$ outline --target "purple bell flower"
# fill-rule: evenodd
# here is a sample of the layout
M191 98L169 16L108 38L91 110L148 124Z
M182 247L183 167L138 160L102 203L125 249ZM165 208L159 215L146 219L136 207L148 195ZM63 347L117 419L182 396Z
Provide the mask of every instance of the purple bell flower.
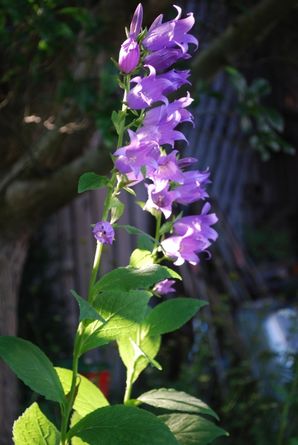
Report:
M178 186L176 190L178 194L176 201L181 204L186 205L194 202L201 199L204 199L209 196L205 189L206 185L211 181L208 180L209 176L209 171L201 172L197 170L193 171L183 172L183 177L182 184Z
M172 205L176 198L176 191L169 191L169 185L168 181L156 181L158 182L148 185L147 184L148 194L148 199L145 204L142 210L149 210L155 209L161 211L164 215L167 220L172 214Z
M175 292L175 290L172 286L175 284L175 280L166 279L159 282L154 286L153 291L159 295L167 295L167 294Z
M193 117L191 113L184 108L191 104L192 100L188 94L187 96L179 99L169 104L156 107L148 111L143 122L143 127L140 128L137 133L141 135L144 139L150 137L155 139L161 145L168 144L173 147L176 140L183 140L187 142L185 135L181 132L174 129L182 122L189 122L193 123Z
M163 48L153 52L149 54L144 58L144 62L149 65L153 66L156 70L158 72L166 70L179 60L185 60L191 57L188 53L186 53L180 48Z
M111 245L113 242L115 238L115 234L114 230L112 226L109 222L105 221L101 221L96 223L92 231L92 232L94 236L97 241L103 244L107 244Z
M154 182L163 180L164 181L168 181L183 182L184 175L180 168L179 168L177 156L178 150L174 150L168 155L160 156L158 162L158 166L157 168L150 177Z
M130 28L130 32L128 38L122 43L119 54L119 66L122 72L127 74L132 72L137 66L139 62L140 58L140 48L138 43L136 39L141 30L142 23L143 17L143 9L141 4L139 4L136 9L131 22Z
M180 19L182 11L180 7L174 5L178 12L176 18L168 22L162 23L163 15L157 17L149 29L147 34L143 40L143 44L146 49L150 51L158 51L167 48L179 47L183 53L187 53L188 49L188 44L194 44L197 48L198 42L196 38L188 33L193 26L195 21L192 13L187 14L187 18Z
M199 259L198 254L204 251L208 253L207 249L211 244L211 242L216 240L218 235L216 231L209 226L217 223L217 218L215 214L208 214L211 205L207 202L202 209L201 215L184 217L175 223L174 224L174 235L164 240L161 244L166 253L166 255L175 260L174 265L181 265L186 261L193 265L199 264Z
M159 144L154 140L141 138L137 134L130 130L128 130L130 138L130 144L126 146L118 148L114 154L117 158L115 165L120 172L127 175L131 181L138 181L144 178L139 178L143 166L146 168L146 173L150 174L152 172L158 167L158 160L160 156L160 151Z
M139 76L132 79L131 82L136 84L130 91L127 97L127 101L129 108L137 110L146 108L152 105L156 102L160 102L169 103L164 93L165 90L171 88L171 81L165 78L160 78L156 75L156 71L152 66L146 65L147 68L149 68L149 75L143 78Z
M127 74L132 72L137 66L139 62L140 56L140 50L139 45L133 37L130 37L122 43L119 55L119 66L122 72Z

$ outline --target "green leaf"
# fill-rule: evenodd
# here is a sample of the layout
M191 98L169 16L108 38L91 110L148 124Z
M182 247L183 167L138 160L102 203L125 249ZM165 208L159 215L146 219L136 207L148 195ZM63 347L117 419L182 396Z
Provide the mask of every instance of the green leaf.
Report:
M115 224L114 227L123 229L128 233L132 235L144 236L153 242L153 245L155 242L155 238L151 236L142 230L136 227L129 225L121 225Z
M41 411L37 403L33 403L14 423L13 428L13 439L15 445L59 445L60 441L60 434L56 428L46 417Z
M120 405L114 405L97 410L91 413L76 424L69 432L68 437L79 437L90 445L166 445L179 445L174 436L163 422L151 413L138 408Z
M78 303L80 311L79 321L80 320L81 321L85 320L89 320L93 321L98 320L103 322L105 321L98 313L88 302L88 301L84 299L78 294L73 290L70 290L71 293L75 298Z
M132 382L135 382L143 370L150 364L154 365L157 369L161 369L160 365L154 360L160 348L161 340L161 336L150 336L148 326L140 325L135 330L129 337L122 337L118 342L119 352L122 360L127 369L127 376L131 376ZM135 348L135 343L139 347Z
M167 267L158 265L151 265L139 268L134 268L130 266L117 268L103 276L95 285L92 291L97 293L101 291L112 289L119 289L125 291L132 289L148 289L158 282L168 278L172 278L182 280L179 274Z
M80 176L78 186L78 193L80 193L84 192L88 190L95 190L106 186L109 182L108 178L107 177L98 175L93 172L86 172Z
M174 411L180 411L189 413L202 414L209 415L219 420L217 414L206 404L202 401L186 393L181 391L177 391L174 389L161 388L159 389L154 389L150 391L143 394L136 399L141 402L157 408L162 408Z
M154 307L144 321L150 328L150 335L161 335L178 329L194 316L198 310L208 304L204 301L188 298L175 298L163 302Z
M146 314L148 302L151 296L151 292L134 290L127 291L123 291L115 289L96 294L94 301L94 306L101 316L106 320L104 323L96 322L90 323L86 328L84 333L82 350L85 352L90 349L100 346L114 340L118 339L123 336L127 336L134 332L138 323L142 322Z
M273 128L279 132L282 132L284 129L284 120L282 116L277 110L270 108L266 108L265 111L266 116L272 128Z
M113 124L118 135L119 135L122 130L123 132L123 125L125 120L125 116L126 114L122 112L124 111L118 111L120 112L113 111L111 117Z
M136 268L145 267L154 264L154 261L152 257L152 252L147 250L135 249L132 253L130 259L130 266Z
M161 227L158 234L163 235L171 231L174 222L172 221L168 221L164 223Z
M111 201L111 224L114 224L122 215L124 211L125 207L125 206L117 197L113 197Z
M56 372L51 362L45 354L36 346L30 342L17 337L3 336L0 339L0 355L18 377L21 380L34 391L42 395L47 399L61 403L65 402L64 392Z
M99 408L110 405L109 403L103 394L98 387L93 384L90 380L79 374L77 380L77 392L74 404L74 409L79 415L83 417L93 411ZM63 388L65 395L66 395L70 392L72 377L72 371L68 369L55 367L55 368Z
M252 83L249 88L249 92L254 95L257 96L265 96L271 93L271 86L268 80L263 78L256 78Z
M206 445L210 443L218 437L229 435L224 430L218 427L211 422L200 416L189 414L183 414L172 414L159 416L170 429L178 441L180 445Z
M76 411L74 411L71 417L70 427L72 427L79 422L82 418ZM88 445L87 442L82 441L81 439L77 437L73 437L71 440L71 445Z

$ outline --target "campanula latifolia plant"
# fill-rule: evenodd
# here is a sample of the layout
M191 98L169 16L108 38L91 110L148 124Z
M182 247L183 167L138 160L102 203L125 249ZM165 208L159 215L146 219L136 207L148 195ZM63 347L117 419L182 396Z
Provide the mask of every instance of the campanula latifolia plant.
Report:
M162 334L174 331L190 320L206 302L196 299L179 297L162 300L164 295L175 292L175 282L182 279L177 272L161 264L166 260L178 266L186 262L196 265L202 252L206 252L218 235L211 226L218 221L208 202L203 203L201 214L185 216L179 211L179 205L185 205L208 198L206 187L209 181L209 172L191 168L197 159L182 156L175 147L176 141L186 141L184 134L178 129L180 124L186 122L193 124L193 116L187 108L192 102L189 93L170 102L169 95L179 90L181 86L190 84L190 71L172 68L176 62L189 59L198 45L197 39L189 33L194 24L193 13L188 13L183 19L181 8L175 6L178 15L170 21L164 21L162 15L157 17L148 30L143 27L143 9L140 3L134 14L125 40L121 46L119 57L119 84L123 91L121 110L112 112L112 120L119 139L113 155L114 166L109 177L102 177L93 172L84 173L79 180L79 192L106 187L106 196L101 219L94 224L92 231L96 242L96 251L87 296L81 297L73 289L72 293L79 306L79 322L74 342L72 370L55 367L39 348L28 341L15 337L1 337L0 342L0 355L22 381L34 391L60 405L61 423L55 426L43 413L37 403L33 403L13 425L13 440L16 445L36 444L59 445L174 445L207 444L226 433L214 423L217 414L202 401L186 393L169 388L158 388L142 394L133 393L133 385L147 365L162 369L156 358L160 347ZM111 405L99 389L78 372L79 358L89 350L103 346L111 342L117 342L120 356L126 368L126 387L122 404ZM147 200L138 205L155 217L156 228L154 237L135 227L117 223L124 210L120 194L127 192L135 195L135 184L143 184L147 192ZM120 243L123 229L142 238L142 246L131 253L129 266L116 269L98 278L104 244L108 248L117 238ZM154 294L160 297L160 303L152 308L149 301ZM151 413L156 407L158 415Z

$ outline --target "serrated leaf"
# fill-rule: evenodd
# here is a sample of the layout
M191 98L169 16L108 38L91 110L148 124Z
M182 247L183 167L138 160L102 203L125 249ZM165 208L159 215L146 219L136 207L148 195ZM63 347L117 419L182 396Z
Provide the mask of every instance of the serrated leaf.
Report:
M110 405L109 403L101 391L89 380L85 377L79 374L77 380L77 392L76 397L74 403L74 410L78 412L79 415L83 417L93 411L99 408ZM56 367L56 371L63 388L65 395L69 393L71 387L72 375L72 371L68 369Z
M89 320L93 321L98 320L102 322L106 321L97 313L97 312L88 302L88 301L84 299L78 294L73 290L70 291L78 303L80 312L79 320L81 321L85 320Z
M152 252L147 250L137 249L135 249L132 253L130 257L130 266L136 268L145 267L154 264L154 261L152 257Z
M151 310L144 323L150 327L150 335L160 335L174 331L178 329L193 317L200 308L204 307L207 303L204 301L188 298L173 298L157 305Z
M109 181L107 177L98 175L93 172L87 172L80 176L78 186L78 193L81 193L90 190L95 190L106 186L110 182Z
M206 445L210 443L220 436L226 436L229 434L211 422L200 416L189 414L172 414L159 416L159 418L163 420L175 436L180 445Z
M76 411L74 411L71 417L70 427L72 427L79 422L82 418ZM87 442L82 441L81 439L77 437L73 437L71 440L71 445L88 445Z
M124 211L125 207L123 203L116 197L113 197L111 201L111 224L114 224L122 215Z
M0 339L0 355L3 359L17 376L21 380L34 391L44 396L46 399L58 402L62 404L65 402L64 392L56 372L51 362L48 358L37 346L26 340L17 337L3 336Z
M190 413L209 415L219 420L217 414L205 403L199 399L186 393L181 391L177 391L174 389L161 388L149 391L141 395L137 399L141 402L157 408L161 408L170 410L174 411L178 411Z
M94 301L94 306L101 316L106 320L105 323L96 322L90 323L85 329L82 350L85 352L90 349L106 344L111 341L118 339L123 336L127 336L134 331L138 323L142 322L146 314L148 302L152 294L147 291L136 290L122 291L116 288L115 290L109 290L96 294Z
M127 375L134 383L141 373L150 363L154 363L154 366L159 369L154 360L160 348L161 340L161 336L150 336L147 326L141 325L134 330L129 337L123 337L117 342L118 344L120 356L127 369ZM138 348L137 350L133 345L133 343L137 344Z
M91 413L76 424L69 432L68 438L75 436L79 437L90 445L166 445L178 445L177 440L166 425L159 418L148 412L139 408L120 405L114 405L97 410Z
M158 282L168 278L178 279L182 280L179 274L167 267L154 264L154 265L138 268L134 268L130 266L117 268L103 276L95 285L91 293L97 293L104 290L115 289L126 291L133 289L148 289Z
M59 445L60 441L60 434L56 428L41 411L37 403L33 403L14 423L13 428L13 439L15 445Z
M81 416L77 415L79 414L75 412L73 412L71 419L71 421L70 426L72 427L81 420ZM77 437L73 437L71 441L71 445L88 445L87 442L85 442L79 438Z
M119 135L122 130L123 132L123 126L125 119L125 113L122 112L124 111L118 111L120 112L113 111L111 117L113 124L118 135ZM125 89L125 84L124 87Z

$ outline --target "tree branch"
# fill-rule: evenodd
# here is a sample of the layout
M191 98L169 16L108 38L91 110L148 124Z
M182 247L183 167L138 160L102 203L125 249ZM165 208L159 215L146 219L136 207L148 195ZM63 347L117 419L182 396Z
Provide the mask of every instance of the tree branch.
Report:
M248 48L261 42L269 30L278 24L293 8L298 6L298 0L264 0L246 13L237 18L235 22L231 25L203 51L193 59L192 66L192 74L194 79L209 80L221 69L226 66L232 64L237 56Z
M112 161L109 153L103 146L101 149L93 150L89 150L80 157L59 169L45 179L39 180L21 180L13 182L8 188L5 195L5 200L1 209L1 221L0 226L7 226L8 221L15 226L11 229L21 230L29 224L33 225L39 222L43 218L62 207L77 195L77 184L79 176L83 173L89 170L94 170L99 174L106 174L112 168Z

